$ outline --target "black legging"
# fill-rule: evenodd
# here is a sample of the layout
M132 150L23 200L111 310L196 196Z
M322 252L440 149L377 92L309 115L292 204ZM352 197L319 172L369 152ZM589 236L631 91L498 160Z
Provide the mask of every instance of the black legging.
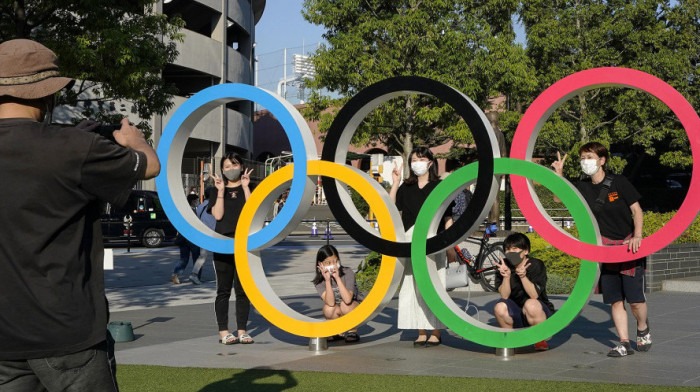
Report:
M250 309L250 302L241 285L235 266L235 259L233 254L224 254L214 253L214 262L217 284L217 293L215 301L215 310L218 327L220 331L228 330L228 322L229 304L232 288L232 284L236 297L236 318L237 330L246 330L247 323Z

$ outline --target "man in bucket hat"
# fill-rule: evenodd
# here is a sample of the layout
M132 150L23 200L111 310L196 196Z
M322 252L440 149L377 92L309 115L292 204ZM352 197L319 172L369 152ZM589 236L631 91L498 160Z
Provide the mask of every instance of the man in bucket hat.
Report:
M97 134L73 127L54 126L42 121L52 110L54 94L73 83L71 79L60 76L56 55L39 43L23 38L0 43L0 171L4 188L0 196L0 391L117 391L114 356L114 342L107 334L108 308L104 292L103 251L99 208L102 201L123 205L137 180L152 178L158 174L160 166L157 156L140 131L124 119L113 135L116 143Z

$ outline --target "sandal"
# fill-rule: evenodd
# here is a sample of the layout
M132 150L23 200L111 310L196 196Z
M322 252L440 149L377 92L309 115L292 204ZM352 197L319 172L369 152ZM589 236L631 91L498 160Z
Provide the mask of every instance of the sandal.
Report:
M359 341L360 340L360 336L355 332L347 332L345 338L345 342L348 343L354 343Z
M239 343L239 340L233 334L229 333L224 338L219 340L219 343L226 345L231 345Z
M344 340L345 338L344 334L338 334L328 337L327 338L327 342L332 342Z
M241 334L238 339L241 344L253 344L254 342L254 341L250 335L246 334Z
M413 347L415 348L426 347L427 338L427 336L425 340L415 340L413 343ZM424 335L419 335L418 339L419 339Z
M425 345L427 347L433 347L438 346L442 343L441 338L441 337L436 338L439 340L435 341L426 340Z

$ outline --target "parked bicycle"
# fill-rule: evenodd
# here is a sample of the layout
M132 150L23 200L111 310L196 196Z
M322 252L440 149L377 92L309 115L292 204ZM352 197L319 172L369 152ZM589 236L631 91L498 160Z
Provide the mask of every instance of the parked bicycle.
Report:
M490 237L494 235L498 229L497 225L492 223L487 226L481 239L470 237L469 240L480 242L480 248L478 253L475 257L465 248L461 248L456 244L454 248L457 255L457 262L466 265L469 274L473 281L480 282L486 291L496 292L495 282L496 274L498 274L498 263L500 263L501 258L505 258L504 246L502 241L490 243Z

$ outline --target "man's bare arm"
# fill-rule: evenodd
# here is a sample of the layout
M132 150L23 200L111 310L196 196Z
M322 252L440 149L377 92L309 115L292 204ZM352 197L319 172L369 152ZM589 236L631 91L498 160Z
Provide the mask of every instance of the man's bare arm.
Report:
M121 121L121 129L113 131L113 135L117 143L125 147L144 153L146 156L146 168L144 176L142 179L151 179L158 175L160 171L160 163L157 155L154 149L149 145L141 131L137 128L129 123L129 119L125 118Z

